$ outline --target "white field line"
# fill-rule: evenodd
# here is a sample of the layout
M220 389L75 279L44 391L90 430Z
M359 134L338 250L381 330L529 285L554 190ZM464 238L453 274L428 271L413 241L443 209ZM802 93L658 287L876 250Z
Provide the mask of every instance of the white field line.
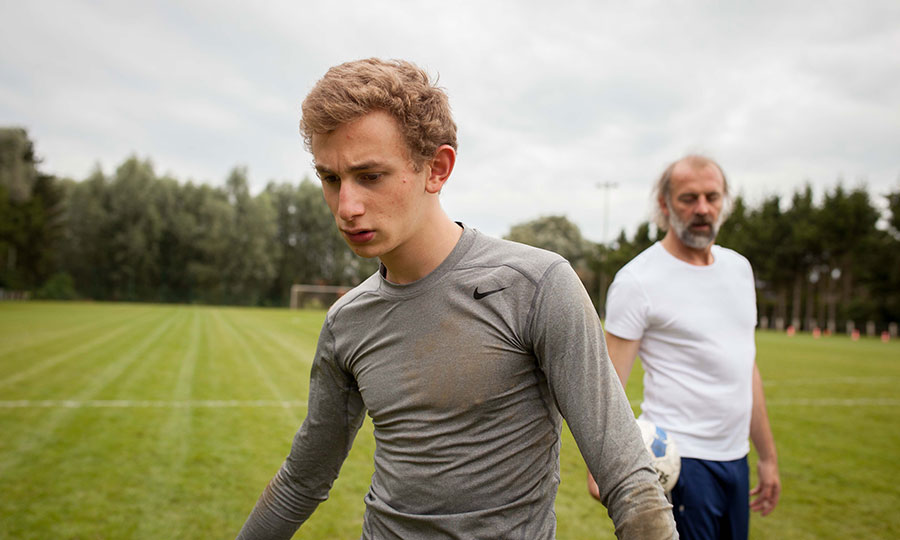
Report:
M0 408L12 409L17 408L172 408L264 408L268 407L279 408L298 408L305 409L308 404L304 401L254 400L177 400L173 401L155 400L2 400L0 404Z
M848 376L846 377L839 377L807 378L777 380L764 380L764 387L808 385L835 384L896 384L900 378L887 376L857 377Z
M243 351L245 359L251 363L263 381L277 399L274 401L283 402L287 401L278 387L275 383L270 372L263 367L257 354L247 341L254 339L253 335L246 332L246 330L223 316L219 310L215 314L218 324L227 326L232 330L230 333L237 347ZM285 407L286 413L295 424L301 422L302 418L298 417L289 407Z
M175 318L169 317L162 321L149 333L134 343L127 353L117 358L111 359L110 363L95 373L91 380L73 396L74 403L90 401L143 357L175 322ZM23 461L54 439L56 433L72 412L72 408L58 407L48 408L49 413L39 422L35 422L32 431L18 441L17 445L9 451L0 455L0 470L13 470ZM123 332L131 329L133 325L122 325L119 330Z
M306 401L258 400L63 400L0 400L0 409L33 408L154 408L164 409L207 408L266 408L305 409L307 405ZM850 407L866 406L883 407L900 407L900 399L888 398L865 398L847 399L825 398L812 399L796 398L767 400L767 406L827 406ZM640 401L632 401L633 406L639 405Z
M880 407L896 407L900 406L900 399L888 398L849 398L845 399L833 398L815 398L811 399L799 398L786 398L784 399L775 399L766 401L767 407L778 406L811 406L815 407L822 406L853 407L865 406Z
M849 398L845 399L829 398L785 398L781 399L767 399L766 402L767 407L793 406L807 406L818 407L822 406L845 407L860 407L864 406L879 407L900 407L900 399L892 398ZM642 402L639 400L629 402L633 406L639 406Z

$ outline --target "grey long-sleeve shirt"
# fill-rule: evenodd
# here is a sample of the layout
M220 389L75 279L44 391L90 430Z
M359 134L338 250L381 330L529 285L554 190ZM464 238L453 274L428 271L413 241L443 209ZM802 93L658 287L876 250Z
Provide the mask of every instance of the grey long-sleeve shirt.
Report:
M265 490L237 538L244 540L289 538L328 494L367 410L372 419L376 441L375 470L366 500L362 538L504 539L553 539L557 522L553 506L559 482L560 429L564 416L593 475L620 538L676 538L674 520L642 443L633 415L607 354L599 320L580 281L566 261L556 254L479 234L466 227L461 238L447 259L427 277L407 285L391 284L378 273L340 299L328 312L320 337L311 375L308 414L282 467Z

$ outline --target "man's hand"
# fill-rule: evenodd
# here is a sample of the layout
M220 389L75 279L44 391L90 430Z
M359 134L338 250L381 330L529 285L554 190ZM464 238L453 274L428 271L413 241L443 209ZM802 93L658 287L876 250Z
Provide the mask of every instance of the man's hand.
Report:
M781 493L781 483L778 469L777 462L772 462L760 461L757 463L758 485L750 491L751 500L750 505L750 510L760 512L761 516L765 516L772 512L777 504Z
M777 454L765 404L762 380L758 367L754 362L752 383L753 399L750 430L750 436L758 455L757 467L758 479L758 486L750 491L751 500L749 509L757 511L764 517L773 511L777 504L781 491L781 482L779 476Z

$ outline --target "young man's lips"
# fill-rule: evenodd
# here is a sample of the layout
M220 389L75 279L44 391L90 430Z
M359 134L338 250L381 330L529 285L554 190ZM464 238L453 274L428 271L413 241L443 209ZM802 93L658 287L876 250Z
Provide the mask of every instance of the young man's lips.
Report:
M352 243L356 244L360 244L368 242L374 237L374 231L370 230L344 230L343 232L346 238Z

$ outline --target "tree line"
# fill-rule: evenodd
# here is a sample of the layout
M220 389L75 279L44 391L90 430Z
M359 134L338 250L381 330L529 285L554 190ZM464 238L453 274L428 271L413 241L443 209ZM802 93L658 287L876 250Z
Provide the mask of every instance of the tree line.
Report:
M864 185L847 190L839 181L819 202L815 199L811 186L805 185L787 198L772 194L755 207L749 206L743 197L737 196L733 202L732 213L722 226L716 242L746 256L753 267L757 290L760 325L767 328L845 332L852 327L865 333L867 324L881 331L900 320L900 189L879 196L885 211L879 210ZM648 222L642 222L630 239L623 230L611 245L596 244L583 238L577 227L563 216L548 216L512 227L506 238L554 250L572 262L602 314L606 290L616 272L635 256L662 237L662 233Z
M297 183L271 182L256 196L250 193L246 168L233 168L223 186L189 183L156 173L150 161L129 157L110 175L98 169L79 182L41 173L32 142L23 128L0 128L0 291L30 291L33 297L44 298L287 306L292 284L354 285L375 271L377 262L356 257L345 245L322 198L319 185L307 179ZM872 197L862 185L848 190L839 182L818 201L808 184L785 199L773 194L754 207L738 196L717 241L747 256L754 268L758 291L759 312L767 326L844 331L850 320L858 327L871 320L881 327L900 318L900 189ZM657 239L660 232L644 221L630 238L623 230L611 245L590 242L565 216L547 216L513 226L505 238L557 251L573 264L602 314L606 288L618 269Z
M250 194L246 168L233 168L222 187L178 181L171 177L157 175L149 161L129 157L110 176L97 169L84 180L58 179L39 172L32 143L23 129L4 129L0 131L0 289L32 291L37 298L81 298L109 301L139 301L247 305L287 305L293 283L340 285L357 283L374 271L377 263L354 256L337 232L318 185L306 179L298 184L270 182L258 195Z

